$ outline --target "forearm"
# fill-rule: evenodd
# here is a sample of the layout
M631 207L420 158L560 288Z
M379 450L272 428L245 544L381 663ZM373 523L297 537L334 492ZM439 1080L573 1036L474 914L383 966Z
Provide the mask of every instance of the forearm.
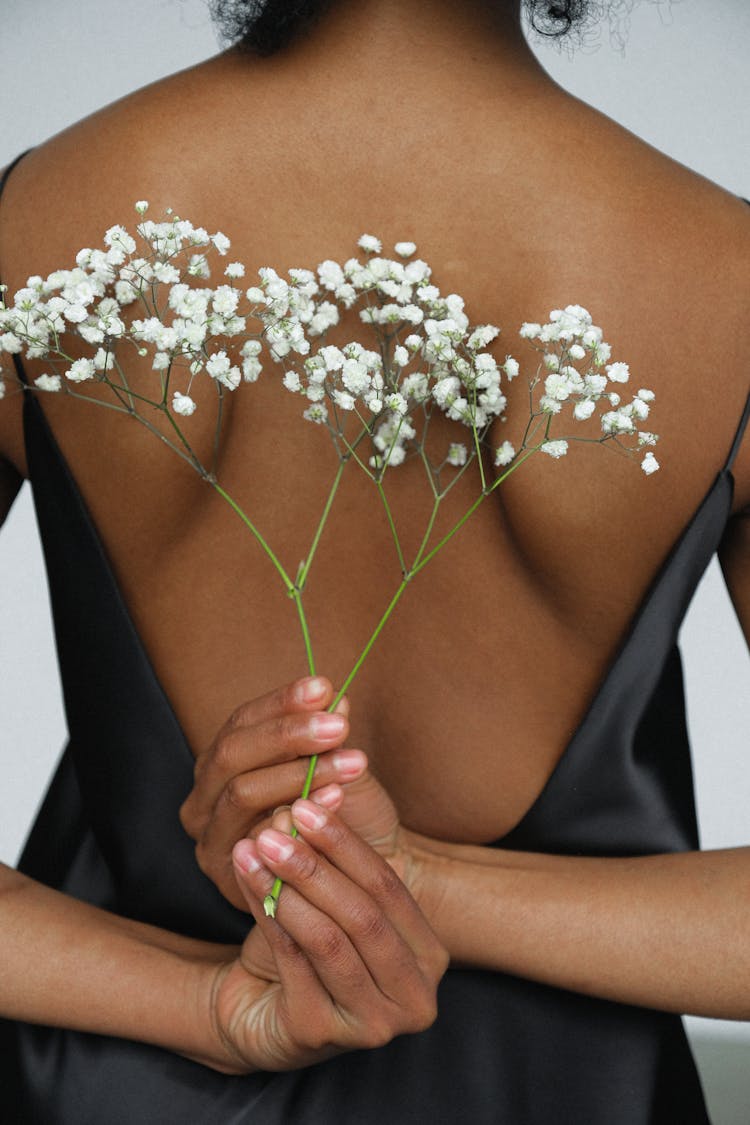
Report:
M415 895L456 964L503 971L595 996L672 1011L732 1019L750 1019L750 849L611 859L553 856L441 844L412 837L412 879Z
M8 868L0 867L0 1014L13 1019L133 1039L154 1044L216 1065L219 1059L210 1023L210 994L217 967L234 956L233 948L196 941L102 911L38 884Z

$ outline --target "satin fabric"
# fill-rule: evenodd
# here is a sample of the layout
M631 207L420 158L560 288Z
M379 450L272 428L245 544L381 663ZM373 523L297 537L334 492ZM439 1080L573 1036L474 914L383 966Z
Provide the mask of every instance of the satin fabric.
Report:
M401 1037L379 1050L355 1052L297 1072L227 1077L151 1045L10 1022L0 1024L0 1083L3 1121L26 1125L289 1125L425 1125L551 1125L706 1125L709 1118L680 1017L581 996L495 972L449 970L440 988L438 1021L427 1032ZM21 870L49 885L115 912L195 937L237 944L252 922L226 902L196 866L192 844L179 825L178 809L192 786L192 755L127 610L97 532L34 395L28 394L24 409L26 450L47 569L70 739L19 863ZM538 799L498 847L584 855L633 855L694 849L698 842L677 633L688 603L723 534L732 502L731 462L750 413L750 398L731 455L666 561L568 748Z

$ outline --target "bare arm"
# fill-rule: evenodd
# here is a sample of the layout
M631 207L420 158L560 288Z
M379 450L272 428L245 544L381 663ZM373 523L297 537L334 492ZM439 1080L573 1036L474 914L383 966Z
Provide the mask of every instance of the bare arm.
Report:
M0 1011L9 1018L134 1039L162 1046L221 1067L221 1060L208 1019L210 986L218 964L232 957L232 949L191 940L102 911L43 886L4 866L0 866L0 917L2 921L2 972L0 976Z
M411 896L386 862L347 828L312 852L299 837L297 851L305 860L298 870L284 871L288 884L277 922L265 917L262 901L271 888L274 839L288 840L272 829L252 844L244 840L235 851L235 874L257 924L240 948L200 942L100 910L52 890L4 866L0 872L0 1016L156 1044L227 1073L295 1069L344 1051L386 1043L397 1034L424 1029L435 1018L435 990L449 960ZM329 803L340 803L340 790L328 788ZM320 814L315 805L308 805L315 819Z
M513 973L552 985L617 1001L684 1013L731 1019L750 1019L750 848L631 858L560 857L445 845L438 850L413 840L413 891L454 962Z

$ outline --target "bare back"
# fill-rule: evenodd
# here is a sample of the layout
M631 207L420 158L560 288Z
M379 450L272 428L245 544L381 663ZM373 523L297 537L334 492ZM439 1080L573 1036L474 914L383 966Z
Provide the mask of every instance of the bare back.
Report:
M302 98L288 69L228 54L148 88L72 128L28 157L12 174L0 212L0 267L11 289L64 264L115 222L132 223L134 199L148 198L154 214L166 207L233 238L233 254L249 268L313 266L326 257L349 258L364 229L392 242L413 238L442 289L463 294L471 320L503 325L502 347L530 366L533 356L515 335L519 324L572 301L587 306L636 381L657 391L653 428L661 433L662 472L650 479L604 449L583 446L558 464L536 457L504 485L410 589L352 691L352 743L366 750L409 827L440 838L480 842L499 838L521 818L564 751L648 584L725 460L748 390L745 325L750 220L741 203L670 161L550 84L513 103L467 79L464 93L439 106L440 91L412 108L406 125L398 105L357 103L337 96L334 76ZM306 671L292 605L256 544L204 483L147 433L110 412L51 397L43 405L104 541L135 622L192 748L203 748L236 705ZM299 401L283 393L272 374L232 396L219 477L246 508L290 569L306 553L336 464L325 434L300 419ZM400 579L392 539L365 478L348 470L310 582L307 602L318 667L336 683L344 676ZM421 538L430 502L414 465L395 470L389 493L409 551ZM0 454L25 473L18 395L0 409ZM510 389L508 420L496 437L518 440L528 413L520 379ZM735 511L750 504L750 442L737 460ZM463 512L476 492L468 483L445 519ZM209 420L190 419L198 444L209 442Z

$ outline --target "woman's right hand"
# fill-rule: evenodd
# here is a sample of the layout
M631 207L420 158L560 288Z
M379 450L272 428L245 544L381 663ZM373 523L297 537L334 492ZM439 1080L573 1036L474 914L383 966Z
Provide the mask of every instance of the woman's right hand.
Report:
M332 810L341 802L341 788L332 785L318 795L324 804L298 800L291 808L291 818L300 835L295 839L275 827L261 831L256 840L242 839L232 851L236 881L256 922L237 959L216 972L211 991L212 1020L223 1069L240 1073L258 1069L277 1071L307 1066L344 1051L381 1046L399 1034L422 1031L435 1020L437 986L448 965L448 956L421 911L391 866ZM277 875L284 881L275 920L266 916L262 904ZM276 826L290 823L288 810L273 819Z
M315 790L334 782L347 790L346 820L372 843L379 841L391 850L398 820L393 802L368 771L365 753L342 746L349 732L347 699L342 699L334 715L326 713L334 698L334 688L325 677L305 677L242 705L230 716L208 748L196 757L193 788L180 810L181 824L195 842L197 864L234 906L246 910L246 899L236 881L231 849L244 836L255 836L270 822L276 807L289 805L302 793L311 755L318 754L314 778Z

